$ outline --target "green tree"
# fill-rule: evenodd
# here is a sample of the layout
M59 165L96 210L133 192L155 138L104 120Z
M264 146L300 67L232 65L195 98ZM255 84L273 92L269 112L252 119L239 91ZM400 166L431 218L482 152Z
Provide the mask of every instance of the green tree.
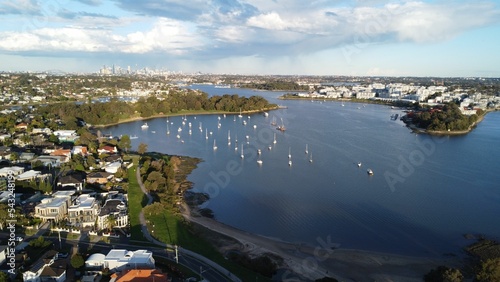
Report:
M9 282L10 280L9 276L4 272L2 271L0 271L0 282Z
M77 253L78 254L73 255L70 262L72 267L76 269L78 269L82 267L85 263L84 259L82 255Z
M451 268L444 266L440 266L435 269L432 269L429 273L424 276L424 281L427 282L459 282L463 281L464 278L460 270Z
M106 225L108 229L108 231L110 231L116 226L117 222L117 221L114 215L109 215L106 219Z
M141 156L142 155L147 151L148 147L148 145L144 143L141 142L138 147L138 152Z
M5 226L6 221L11 219L10 217L9 219L9 215L8 211L9 207L4 203L0 203L0 229L3 230Z
M118 143L118 147L126 152L131 149L131 140L129 136L127 135L123 135L120 139Z
M476 280L480 282L500 282L500 257L493 259L489 259L481 263L480 268L476 275Z

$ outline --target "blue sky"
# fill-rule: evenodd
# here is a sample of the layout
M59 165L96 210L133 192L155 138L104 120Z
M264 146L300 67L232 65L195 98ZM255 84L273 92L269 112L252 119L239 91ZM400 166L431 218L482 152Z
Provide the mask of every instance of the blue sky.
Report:
M117 65L134 69L146 67L188 72L248 74L348 75L431 76L471 76L500 77L500 1L470 1L466 0L440 1L318 0L314 1L292 0L93 0L0 0L0 71L33 71L56 70L67 72L95 72L104 65Z

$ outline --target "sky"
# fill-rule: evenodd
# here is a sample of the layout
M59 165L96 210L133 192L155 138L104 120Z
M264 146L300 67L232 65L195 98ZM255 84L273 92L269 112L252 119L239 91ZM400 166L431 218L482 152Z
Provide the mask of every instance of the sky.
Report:
M409 1L349 0L104 0L0 0L0 71L29 71L96 72L105 65L133 69L150 68L191 73L304 75L407 76L478 77L500 77L500 0L455 0L449 1L431 0Z

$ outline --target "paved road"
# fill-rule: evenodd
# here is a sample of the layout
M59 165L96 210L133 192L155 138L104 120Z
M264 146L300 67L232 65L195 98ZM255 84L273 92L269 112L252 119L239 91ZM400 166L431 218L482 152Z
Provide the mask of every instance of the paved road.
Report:
M186 266L194 272L199 273L206 281L233 281L240 282L241 280L229 271L212 261L203 256L180 247L178 247L178 262L182 265ZM161 242L152 237L147 228L148 227L142 210L139 215L142 232L145 238L149 241L159 246L166 248L166 252L170 259L175 261L175 246ZM147 191L140 176L140 169L139 165L136 169L136 175L137 181L143 193L147 196L148 200L147 205L151 204L153 200L152 196Z

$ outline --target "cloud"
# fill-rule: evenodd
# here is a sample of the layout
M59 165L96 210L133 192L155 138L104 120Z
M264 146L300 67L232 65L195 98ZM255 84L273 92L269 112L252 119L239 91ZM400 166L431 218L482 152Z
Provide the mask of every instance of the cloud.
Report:
M59 9L51 19L58 23L29 31L15 32L11 30L1 31L0 50L12 52L18 51L47 51L55 54L59 51L94 52L107 52L131 54L161 54L213 59L231 56L263 57L300 55L333 49L352 44L412 42L427 44L449 40L469 30L500 23L500 13L498 7L490 2L445 2L401 1L393 3L378 0L334 1L319 0L315 1L287 0L276 1L262 0L214 0L210 1L190 0L113 0L118 8L136 14L133 18L108 16L109 11L103 10L102 14L89 10L72 11L71 7ZM25 0L11 3L6 1L0 4L0 14L34 13L38 2ZM92 0L79 0L90 5L100 5L102 1ZM117 11L117 15L124 11Z
M178 21L167 19L158 19L151 30L143 32L133 32L123 35L118 35L107 29L71 27L61 28L44 28L20 33L16 32L0 32L0 37L4 38L0 43L0 50L15 52L36 51L43 50L45 54L52 53L56 54L60 51L97 53L98 52L113 52L139 54L162 52L168 54L182 55L191 50L198 48L202 45L202 41L199 36L194 34L191 27L184 23Z
M0 3L0 15L14 14L15 15L40 15L40 7L37 0L21 0L13 1L5 0Z
M119 19L115 16L106 15L98 13L93 13L81 11L82 12L76 12L70 11L66 9L61 9L57 14L59 17L72 20L86 18L91 18L93 19L97 18L114 19Z
M102 4L102 1L100 0L75 0L77 1L90 6L98 6Z
M140 15L158 17L164 17L173 19L189 21L191 20L195 20L197 16L201 15L206 8L208 2L201 0L145 0L138 1L134 0L115 0L118 6L123 9L129 11L134 12Z

